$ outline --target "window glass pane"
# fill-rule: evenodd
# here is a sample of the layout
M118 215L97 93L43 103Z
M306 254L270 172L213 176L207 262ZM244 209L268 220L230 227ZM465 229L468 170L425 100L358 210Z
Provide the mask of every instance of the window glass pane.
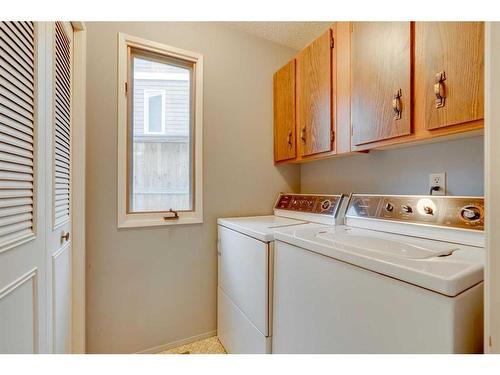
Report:
M162 95L155 95L149 97L148 116L148 133L162 133Z
M193 144L191 134L191 69L173 64L166 60L133 55L132 116L132 140L131 144L132 158L130 165L130 198L129 211L136 212L177 210L193 210L192 193L192 148Z

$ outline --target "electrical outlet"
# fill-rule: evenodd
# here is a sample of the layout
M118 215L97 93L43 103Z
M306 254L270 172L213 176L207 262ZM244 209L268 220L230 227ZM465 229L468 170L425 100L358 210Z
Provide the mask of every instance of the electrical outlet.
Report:
M429 190L430 194L435 195L446 195L446 173L441 173L429 174ZM437 190L431 191L431 189L436 186L440 188Z

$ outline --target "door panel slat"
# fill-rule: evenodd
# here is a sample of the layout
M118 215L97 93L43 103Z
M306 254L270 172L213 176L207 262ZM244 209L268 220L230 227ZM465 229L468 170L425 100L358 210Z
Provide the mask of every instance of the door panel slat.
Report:
M0 180L0 189L10 189L15 190L13 189L23 190L30 189L33 185L32 181L22 181L4 180Z
M24 132L18 130L18 129L8 126L7 126L0 121L0 133L8 135L12 137L18 138L20 140L31 143L33 142L33 139L32 135L24 133Z
M24 66L22 61L17 57L11 56L10 52L3 42L0 40L0 52L5 66L9 66L10 68L14 69L20 74L24 77L32 84L34 83L34 75L30 73L28 69Z
M22 173L30 175L34 174L33 173L33 169L31 166L27 166L19 164L12 163L6 162L0 160L0 171L5 171Z
M56 202L65 200L69 200L69 195L67 196L65 196L62 194L56 198Z
M18 38L16 34L9 30L7 32L0 26L0 39L7 49L11 51L11 53L16 54L19 56L18 60L21 60L28 64L32 70L34 66L34 61L33 56L30 56L28 51L27 53L27 48L23 44Z
M32 140L29 142L23 139L20 139L4 133L0 132L0 143L5 143L28 151L32 153L33 151L33 147Z
M55 63L54 66L55 79L54 86L55 87L53 100L54 104L54 164L53 187L53 214L54 226L64 222L70 218L70 208L71 160L71 60L71 41L68 37L61 23L56 22L54 32Z
M3 140L4 137L0 137L0 152L9 153L10 153L16 156L20 156L32 159L34 154L30 151L5 143Z
M59 127L55 129L64 131L69 132L69 129L66 123L66 120L57 110L55 114L55 119L58 124Z
M1 28L7 33L11 32L11 33L15 35L18 41L22 43L24 47L22 48L30 49L34 47L33 41L31 40L30 36L22 32L19 28L15 26L15 23L3 22L5 23L0 24L0 28Z
M69 198L65 198L67 199L61 199L57 201L56 200L55 206L56 208L62 206L67 206L69 203Z
M0 105L18 114L23 117L29 121L33 118L33 111L24 109L21 105L19 105L11 95L12 99L7 98L3 94L0 89Z
M24 236L29 235L33 232L32 230L33 224L32 226L32 221L25 221L20 223L8 225L9 226L0 227L0 244L4 246L9 243L24 237Z
M27 166L33 167L33 162L32 158L27 158L2 152L0 150L0 161L8 163L16 164L12 167L14 168L18 165Z
M25 91L14 85L2 76L0 76L0 87L7 92L13 95L24 103L20 105L27 105L26 109L33 112L33 95L29 95Z
M55 164L59 171L59 168L61 168L68 172L70 171L70 167L68 162L63 159L58 155L56 155L55 158Z
M0 124L4 126L10 127L10 128L24 133L32 137L33 137L34 133L32 128L23 124L20 123L10 118L5 116L0 113Z
M27 197L33 197L33 191L31 190L11 190L3 189L1 190L0 191L0 199L7 198Z
M71 99L71 98L67 96L70 94L64 91L60 92L61 88L60 87L56 87L56 95L62 99L63 99L67 102L65 103L70 103Z
M27 34L28 35L33 35L34 29L34 23L31 21L27 21L25 22L17 22L16 24L20 25L25 31Z
M19 86L17 87L31 97L34 97L33 85L23 76L14 71L11 67L9 67L7 63L0 59L0 75L10 82L18 81Z
M34 27L33 23L13 22L0 22L0 249L9 244L33 234L33 223L34 207L33 203L34 183L34 148L35 106L35 38Z
M20 205L11 207L1 208L0 209L0 218L2 218L21 214L25 214L29 213L31 215L32 210L32 206L33 205L30 204L26 205Z
M0 200L0 208L9 207L25 206L26 205L32 206L33 202L33 199L29 197L24 197L26 198L7 198Z
M70 100L64 96L65 95L59 94L56 90L56 96L55 94L56 100L61 106L61 107L68 107L70 104ZM67 111L62 110L61 112L65 114L69 115L69 111L65 112ZM60 108L62 109L64 108ZM69 119L69 116L68 117Z
M1 101L0 102L0 115L2 115L7 117L14 121L31 128L33 127L33 120L31 120L14 111L13 111L9 108L3 105Z
M9 90L3 85L0 89L0 95L7 103L10 102L11 104L6 106L10 107L8 108L13 108L14 104L17 107L21 107L24 111L28 113L28 117L34 114L34 110L33 106L26 102L24 98L20 98L18 95L19 91L14 89L13 92Z
M21 181L28 181L32 182L33 181L33 177L31 174L27 173L21 173L8 171L0 170L0 180Z

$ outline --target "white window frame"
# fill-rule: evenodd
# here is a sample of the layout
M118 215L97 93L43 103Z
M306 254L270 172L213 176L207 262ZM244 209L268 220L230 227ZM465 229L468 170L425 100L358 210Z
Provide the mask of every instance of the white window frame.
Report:
M117 212L117 224L118 228L166 226L185 224L195 224L203 222L202 164L202 139L203 131L202 127L203 111L203 55L118 32L118 75L117 98L118 135ZM168 211L132 213L128 211L129 191L128 167L130 158L128 145L129 139L129 123L128 104L127 91L130 86L128 82L129 56L130 48L139 49L163 55L169 57L187 61L193 64L193 112L191 140L193 145L192 166L192 174L193 178L191 190L193 195L193 206L191 211L178 211L179 218L175 220L165 220L165 217L172 216Z
M157 89L144 89L144 120L143 118L144 125L144 135L166 135L165 103L166 95L165 90ZM160 132L154 132L150 131L149 126L149 98L153 96L158 96L156 95L161 95L161 128Z

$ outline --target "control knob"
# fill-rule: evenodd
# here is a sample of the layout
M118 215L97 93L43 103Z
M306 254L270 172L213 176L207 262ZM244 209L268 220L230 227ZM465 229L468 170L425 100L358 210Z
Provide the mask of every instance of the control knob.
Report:
M403 212L408 213L412 213L413 211L412 207L408 205L402 205L401 207L403 211Z
M424 209L425 214L429 215L433 215L434 213L434 211L432 207L428 206L424 206L423 211Z
M479 220L481 217L481 212L479 208L475 206L467 206L462 208L460 214L463 219L470 222Z
M394 208L392 204L389 201L385 206L385 210L388 212L392 212Z

